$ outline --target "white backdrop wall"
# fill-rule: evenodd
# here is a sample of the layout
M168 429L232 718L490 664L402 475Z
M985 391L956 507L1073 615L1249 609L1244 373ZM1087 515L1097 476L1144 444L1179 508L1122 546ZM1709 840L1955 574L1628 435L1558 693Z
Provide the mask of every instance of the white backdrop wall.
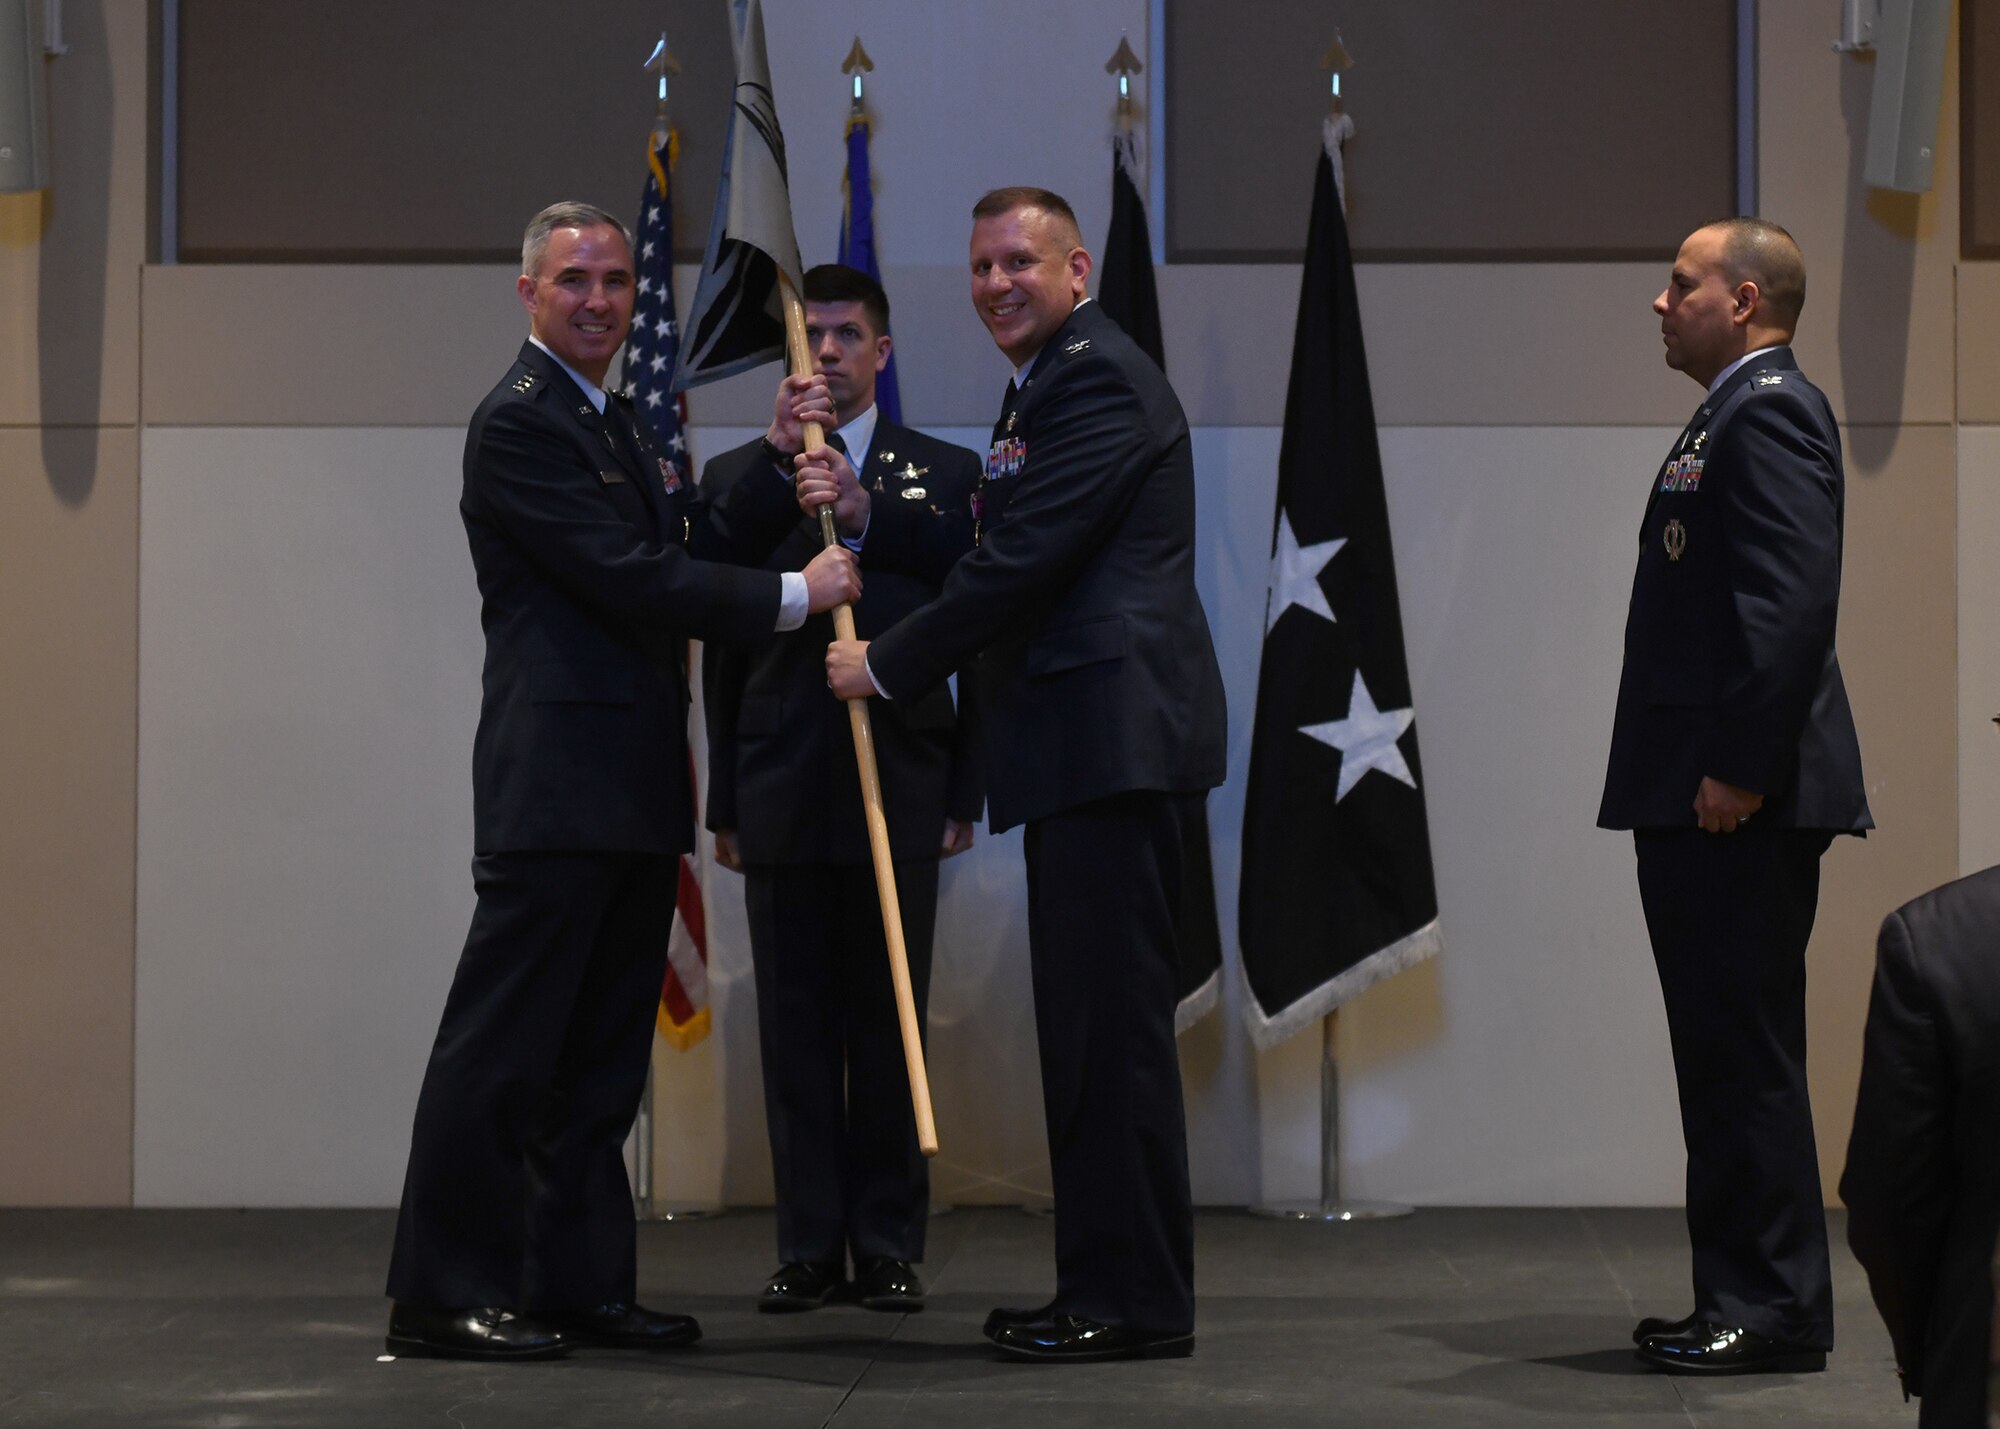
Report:
M457 512L457 430L151 428L143 445L136 1199L142 1204L387 1204L396 1198L415 1088L471 905L468 772L479 685L476 599ZM1426 1202L1669 1202L1678 1194L1678 1150L1667 1053L1623 840L1590 828L1615 678L1635 495L1664 429L1390 429L1384 443L1447 936L1445 957L1373 995L1396 999L1400 1046L1350 1070L1347 1105L1350 1189ZM991 839L947 869L931 1023L945 1199L1008 1200L1046 1192L1016 835ZM1315 1036L1258 1059L1240 1031L1233 980L1221 1012L1184 1038L1196 1195L1213 1204L1308 1192L1317 1169ZM1201 592L1216 632L1231 708L1230 780L1211 800L1218 888L1233 970L1234 882L1279 432L1243 428L1198 430ZM717 1034L703 1050L661 1056L664 1193L757 1202L770 1193L739 883L710 871ZM703 452L747 433L698 433Z
M455 508L462 414L501 370L520 329L498 269L147 269L141 295L134 1199L141 1204L382 1205L396 1198L418 1078L471 907L469 762L480 654L475 591ZM1644 306L1660 276L1628 265L1373 267L1362 274L1389 486L1442 900L1445 954L1372 990L1345 1011L1349 1191L1425 1203L1675 1203L1682 1192L1667 1044L1623 838L1592 830L1642 486L1694 393L1656 363ZM1949 334L1989 329L1993 302L1954 309L1953 193L1884 206L1825 156L1859 142L1843 111L1852 65L1827 51L1838 8L1826 1L1760 10L1764 198L1806 243L1818 298L1800 350L1862 439L1851 444L1849 583L1844 636L1882 836L1833 854L1813 977L1822 1144L1844 1118L1871 918L1953 871L1926 839L1930 823L1968 863L2000 858L2000 796L1954 802L1953 772L2000 787L1988 702L1996 600L1981 539L2000 515L2000 427L1956 429ZM964 212L994 183L1038 181L1070 194L1091 237L1106 226L1108 85L1100 65L1121 31L1146 32L1144 0L1026 0L997 27L991 4L768 0L772 55L796 172L838 161L839 59L857 27L876 58L878 228L936 414L972 423L1006 375L964 308ZM1164 270L1169 360L1194 412L1201 499L1198 571L1232 703L1231 775L1210 806L1230 974L1222 1010L1182 1038L1196 1195L1213 1204L1310 1193L1317 1168L1317 1037L1255 1055L1240 1028L1233 961L1237 848L1278 433L1296 270ZM945 1199L1015 1200L1047 1189L1026 982L1018 834L947 866L931 1023ZM745 937L734 879L711 885L718 1033L700 1049L660 1058L665 1194L753 1202L769 1194ZM838 187L800 183L794 201L808 259L831 254ZM743 422L755 408L697 394L696 419ZM1956 614L1964 681L1932 650ZM745 433L711 427L696 434L706 453Z

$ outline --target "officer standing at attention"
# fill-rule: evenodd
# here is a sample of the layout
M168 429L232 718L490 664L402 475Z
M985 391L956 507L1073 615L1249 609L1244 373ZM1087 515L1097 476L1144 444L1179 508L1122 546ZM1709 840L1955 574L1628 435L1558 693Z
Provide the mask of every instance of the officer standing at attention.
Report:
M779 1265L757 1305L766 1312L809 1310L842 1292L875 1311L921 1310L925 1291L912 1263L922 1259L929 1208L928 1168L918 1146L847 709L827 691L823 655L834 634L830 618L817 617L755 646L709 646L703 651L710 775L706 811L720 864L742 873L758 998L761 1061L775 1183ZM980 472L977 455L886 420L876 408L876 381L890 354L888 299L876 279L851 267L828 263L804 274L805 317L816 374L780 384L775 421L762 439L713 458L703 472L702 493L713 502L746 478L792 477L805 419L819 422L884 504L963 509ZM983 799L969 721L956 716L950 688L941 684L908 701L871 701L873 731L919 1024L925 1016L940 860L969 848ZM859 634L871 637L937 595L937 581L888 570L872 575L854 614ZM796 569L821 548L818 522L794 513L793 526L759 562L768 570Z
M1853 722L1834 650L1845 500L1839 431L1826 397L1802 375L1789 347L1806 293L1802 256L1788 232L1759 218L1734 218L1698 229L1682 244L1666 288L1655 300L1669 365L1706 388L1705 397L1654 480L1643 519L1600 827L1634 830L1638 881L1670 1029L1687 1155L1687 1219L1693 1255L1694 1310L1680 1320L1642 1319L1634 1333L1640 1359L1671 1372L1716 1374L1821 1370L1834 1339L1826 1230L1806 1077L1805 954L1816 911L1821 857L1834 835L1871 828Z
M1224 774L1225 715L1221 679L1194 580L1195 490L1189 426L1166 377L1085 293L1091 265L1069 204L1046 189L993 190L975 205L969 257L973 306L1015 371L974 502L934 514L908 501L871 499L831 451L811 451L799 482L802 506L833 502L843 530L861 534L868 568L948 572L938 597L871 641L835 642L826 660L835 693L916 700L973 659L993 830L1025 824L1031 972L1055 1203L1056 1292L1047 1306L993 1312L985 1333L1007 1355L1054 1361L1188 1355L1193 1349L1193 1227L1174 1016L1184 826Z
M695 1320L637 1306L634 1213L621 1151L643 1091L675 897L679 855L694 843L685 736L688 696L679 656L684 638L755 639L859 595L852 553L835 548L784 574L717 563L797 522L789 485L777 479L746 483L713 509L694 499L643 417L602 383L631 323L635 294L631 234L603 209L570 202L544 209L526 228L517 290L532 328L512 367L476 410L467 435L460 506L482 599L484 692L473 757L475 911L423 1080L387 1286L394 1300L386 1346L393 1354L500 1360L554 1358L576 1343L664 1349L698 1339Z

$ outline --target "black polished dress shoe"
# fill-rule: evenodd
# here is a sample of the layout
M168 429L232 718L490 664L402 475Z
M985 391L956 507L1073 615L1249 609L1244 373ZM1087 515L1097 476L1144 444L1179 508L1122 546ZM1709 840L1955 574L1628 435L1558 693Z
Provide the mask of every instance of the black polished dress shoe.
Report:
M987 1337L1003 1352L1014 1358L1033 1361L1080 1363L1127 1359L1186 1357L1193 1353L1194 1339L1192 1332L1151 1332L1105 1325L1059 1312L1044 1320L998 1326Z
M553 1327L572 1343L595 1346L640 1349L670 1349L695 1344L701 1337L700 1325L690 1316L649 1310L631 1303L611 1303L583 1309L541 1312L537 1318Z
M921 1280L908 1262L886 1257L871 1257L858 1262L852 1288L853 1298L865 1309L884 1312L910 1313L923 1310L925 1290Z
M497 1307L435 1308L395 1302L384 1347L396 1356L499 1361L547 1360L566 1356L571 1343L560 1333L542 1323Z
M1822 1349L1775 1340L1752 1331L1697 1320L1681 1331L1651 1335L1642 1341L1635 1353L1643 1361L1672 1373L1719 1375L1761 1373L1804 1373L1824 1370L1827 1353Z
M822 1306L843 1285L842 1266L836 1263L787 1262L769 1277L757 1301L757 1310L766 1313L782 1313L806 1311Z
M1648 1337L1661 1334L1677 1334L1688 1329L1696 1323L1698 1312L1693 1312L1677 1320L1669 1320L1662 1317L1645 1317L1639 1320L1632 1333L1632 1340L1635 1345L1642 1343Z
M1025 1325L1050 1319L1056 1311L1052 1301L1041 1306L1033 1308L1019 1308L999 1307L990 1312L984 1324L983 1333L991 1339L996 1331L1007 1326Z

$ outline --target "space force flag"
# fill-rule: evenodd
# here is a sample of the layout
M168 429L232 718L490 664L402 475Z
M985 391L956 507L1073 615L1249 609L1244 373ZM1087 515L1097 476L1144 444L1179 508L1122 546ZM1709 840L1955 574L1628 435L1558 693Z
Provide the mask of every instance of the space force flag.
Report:
M802 291L802 270L789 201L785 148L773 95L759 0L730 0L735 34L736 80L715 207L700 275L683 329L683 340L673 385L676 392L784 358L786 341L779 273Z
M1342 1005L1377 980L1434 954L1442 947L1414 709L1405 653L1386 501L1349 244L1333 168L1335 137L1330 134L1317 168L1280 454L1273 550L1244 815L1238 927L1249 1029L1258 1047L1266 1049Z

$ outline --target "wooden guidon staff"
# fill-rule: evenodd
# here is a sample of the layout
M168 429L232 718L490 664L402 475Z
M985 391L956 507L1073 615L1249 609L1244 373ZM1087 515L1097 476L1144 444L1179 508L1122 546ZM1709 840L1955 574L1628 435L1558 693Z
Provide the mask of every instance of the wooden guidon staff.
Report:
M877 885L919 1145L924 1157L935 1157L938 1146L918 1019L916 1012L869 711L865 697L846 701L862 787L864 809ZM780 278L784 307L790 372L804 377L814 372L801 296L781 270ZM844 603L832 609L837 637L846 642L858 638L851 606ZM831 505L819 507L818 516L823 543L830 547L839 540ZM826 437L818 422L804 423L804 444L808 451L823 445Z

